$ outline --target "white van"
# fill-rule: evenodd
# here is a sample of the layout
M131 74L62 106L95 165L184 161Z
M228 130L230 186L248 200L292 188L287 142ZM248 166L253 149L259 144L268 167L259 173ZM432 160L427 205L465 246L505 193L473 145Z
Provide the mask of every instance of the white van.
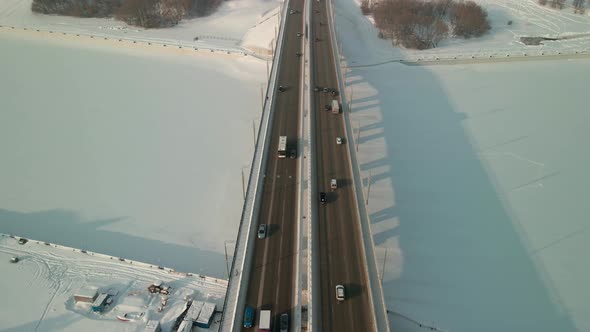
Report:
M344 301L345 299L345 289L343 285L336 285L336 299L339 301Z
M337 180L333 178L332 180L331 178L330 185L332 190L338 189L337 188Z

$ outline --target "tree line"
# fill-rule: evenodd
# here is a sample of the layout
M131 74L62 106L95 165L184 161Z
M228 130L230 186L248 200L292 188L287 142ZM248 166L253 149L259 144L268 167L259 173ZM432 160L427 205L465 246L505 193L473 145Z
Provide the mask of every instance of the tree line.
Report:
M545 6L550 6L551 8L560 9L560 10L565 8L566 0L538 0L538 4ZM574 13L584 14L585 13L586 5L586 0L573 0L572 2L573 10L574 8Z
M480 37L490 30L490 24L487 17L487 12L473 1L437 0L430 1L418 0L386 0L377 2L373 4L366 0L361 1L361 10L365 15L372 14L376 25L380 32L380 37L390 39L395 43L411 49L426 49L436 47L439 42L451 35L456 37L465 38Z
M45 14L54 14L67 16L84 17L114 17L129 24L149 28L169 27L178 24L182 19L209 15L215 11L221 4L223 0L33 0L31 8L33 12Z
M565 8L565 0L538 0L539 4L542 6L548 6L552 8L558 9L562 9ZM586 11L586 0L574 0L572 1L572 5L574 8L574 13L584 14Z

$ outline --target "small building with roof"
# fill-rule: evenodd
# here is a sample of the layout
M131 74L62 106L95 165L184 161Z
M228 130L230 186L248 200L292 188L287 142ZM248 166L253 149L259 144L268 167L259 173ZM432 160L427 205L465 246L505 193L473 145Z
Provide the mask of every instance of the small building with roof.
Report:
M194 321L196 321L201 311L204 304L204 302L200 301L193 301L186 314L183 320L187 320L191 321L191 325Z
M109 296L107 293L101 293L92 304L92 311L95 312L102 312L104 309L106 303Z
M76 303L80 302L85 303L93 303L96 299L98 295L98 290L96 287L90 286L84 286L74 294L74 299Z
M195 325L202 328L209 328L213 319L214 315L215 315L216 305L215 303L206 302L203 306L196 321L195 320Z
M161 332L161 326L159 321L157 320L149 320L146 325L144 331L145 332Z

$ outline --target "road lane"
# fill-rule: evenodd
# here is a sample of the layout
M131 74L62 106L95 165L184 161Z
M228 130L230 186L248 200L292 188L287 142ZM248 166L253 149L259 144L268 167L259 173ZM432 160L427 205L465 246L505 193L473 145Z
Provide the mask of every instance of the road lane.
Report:
M367 267L363 255L360 222L358 216L348 152L345 146L336 144L336 137L345 137L343 114L334 114L324 110L325 105L330 105L334 97L330 93L314 92L313 114L315 120L317 163L317 189L328 193L327 205L319 205L319 233L321 303L322 331L370 331L374 327L367 286ZM313 63L312 68L315 86L321 88L338 89L336 70L328 27L326 1L313 1L313 20L314 42ZM336 300L335 287L339 284L345 285L346 300L341 302ZM331 178L337 178L339 188L331 192L329 184ZM343 144L353 143L344 140Z
M287 90L276 94L269 155L264 179L261 210L258 222L268 224L267 238L255 240L254 266L251 273L246 303L256 309L255 331L257 331L260 309L268 309L272 311L272 331L278 331L280 314L287 313L293 318L293 302L295 289L295 268L296 248L297 182L297 160L288 158L279 159L277 155L279 136L288 136L288 149L297 146L299 123L301 58L295 54L302 51L302 38L296 34L303 31L303 0L290 0L290 8L297 13L287 15L283 48L283 58L278 71L278 85L284 86Z

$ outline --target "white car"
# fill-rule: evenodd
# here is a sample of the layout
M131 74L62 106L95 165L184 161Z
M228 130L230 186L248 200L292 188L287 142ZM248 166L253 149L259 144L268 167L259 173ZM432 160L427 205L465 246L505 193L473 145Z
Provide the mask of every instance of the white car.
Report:
M336 288L336 299L339 301L344 301L345 299L345 289L343 285L336 285L335 290Z
M341 137L336 137L336 144L340 145L344 142L343 141Z
M266 224L260 224L258 230L258 238L260 239L264 239L266 237L267 233L267 228Z

